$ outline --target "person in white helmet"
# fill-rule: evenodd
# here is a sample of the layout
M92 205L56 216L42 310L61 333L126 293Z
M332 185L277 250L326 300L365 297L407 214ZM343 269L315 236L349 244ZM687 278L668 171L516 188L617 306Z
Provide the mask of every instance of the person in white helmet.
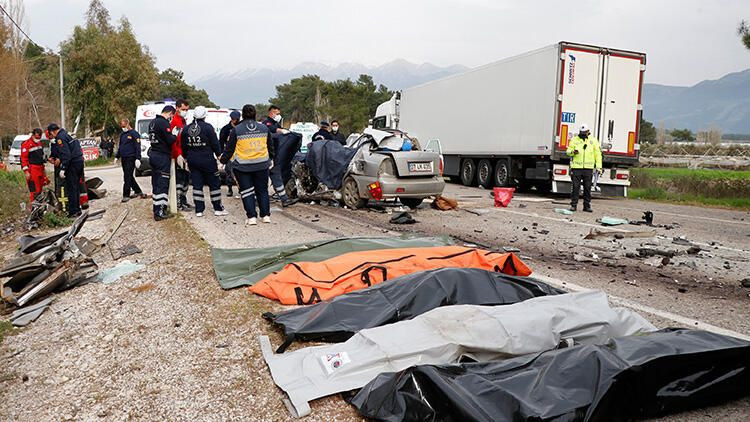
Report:
M602 155L599 141L594 137L590 135L590 131L587 124L581 124L578 135L572 139L568 145L566 153L570 158L571 177L572 181L571 202L570 211L576 212L581 185L583 185L583 192L584 212L592 212L591 203L591 191L593 175L594 171L602 173Z
M205 209L204 184L208 184L210 191L210 199L216 216L223 216L228 214L221 203L221 185L217 163L217 159L222 152L214 127L205 121L207 114L207 109L203 106L197 106L193 112L194 121L182 130L182 152L189 165L192 184L196 216L203 217Z

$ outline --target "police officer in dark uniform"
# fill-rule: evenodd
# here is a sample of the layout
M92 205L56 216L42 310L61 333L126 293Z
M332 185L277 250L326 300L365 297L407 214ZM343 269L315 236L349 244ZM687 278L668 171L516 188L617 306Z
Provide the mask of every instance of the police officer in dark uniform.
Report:
M285 136L289 134L289 130L285 129L281 126L282 117L280 108L272 104L268 110L268 114L262 122L268 129L268 131L271 135L274 146L274 151L279 151L282 143L286 141ZM284 165L280 160L280 158L277 154L274 158L274 165L270 170L269 174L275 194L276 198L281 201L283 207L287 207L295 204L299 199L290 199L285 190L285 185L283 179L282 170Z
M171 133L169 129L171 119L175 113L176 109L171 105L167 105L162 110L161 114L156 116L154 120L149 124L149 137L151 146L149 152L149 158L152 169L152 192L154 220L160 221L172 216L167 211L169 200L168 190L169 191L171 159L171 149L176 140L176 136Z
M315 133L312 137L312 141L325 140L333 140L334 138L329 130L330 126L327 121L321 121L319 131Z
M142 191L136 180L134 175L135 169L140 167L141 161L141 153L140 134L131 127L129 119L124 118L119 122L122 130L117 151L115 158L120 159L123 171L123 189L121 202L128 202L131 198L131 188L134 192L134 197L146 198L146 196Z
M68 203L68 217L76 217L81 214L80 199L81 178L83 173L84 163L83 154L79 141L72 138L65 130L60 128L57 124L53 123L48 126L47 130L50 135L54 137L54 156L59 159L59 176L63 179Z
M226 149L226 145L231 131L239 122L241 118L240 112L234 109L230 114L230 121L228 124L221 128L219 136L219 142L222 152ZM231 160L226 165L225 169L227 188L228 186L228 195L229 197L233 196L233 186L235 183L234 176L231 165Z
M194 121L182 131L182 150L191 171L191 175L196 216L202 217L205 209L204 192L204 184L208 184L210 191L210 196L215 216L221 216L228 215L221 202L221 185L216 160L222 153L220 145L213 126L205 121L207 110L204 106L197 106L194 111Z

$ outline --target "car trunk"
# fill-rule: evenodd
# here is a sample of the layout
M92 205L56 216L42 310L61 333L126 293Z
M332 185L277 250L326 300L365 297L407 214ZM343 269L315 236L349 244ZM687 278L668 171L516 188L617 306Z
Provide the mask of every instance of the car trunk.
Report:
M433 177L439 173L439 157L435 152L417 151L377 151L377 153L387 155L393 158L396 168L399 177Z

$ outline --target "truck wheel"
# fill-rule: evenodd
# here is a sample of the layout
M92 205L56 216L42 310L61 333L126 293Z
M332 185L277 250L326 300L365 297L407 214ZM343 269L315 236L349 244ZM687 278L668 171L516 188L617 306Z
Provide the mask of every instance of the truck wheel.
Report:
M498 187L505 187L509 186L510 178L509 170L508 165L506 160L501 160L497 161L495 168L494 177L494 185Z
M473 186L476 172L476 167L473 159L467 159L462 162L461 171L461 181L463 185L468 186Z
M344 182L342 192L342 198L344 205L352 209L358 209L363 207L367 204L368 200L366 199L360 198L357 184L353 177L349 176Z
M491 189L493 186L494 177L493 176L493 170L492 165L490 161L486 159L479 160L477 167L477 180L480 186L487 189Z
M412 209L416 209L422 203L424 198L399 198L400 202L404 205Z

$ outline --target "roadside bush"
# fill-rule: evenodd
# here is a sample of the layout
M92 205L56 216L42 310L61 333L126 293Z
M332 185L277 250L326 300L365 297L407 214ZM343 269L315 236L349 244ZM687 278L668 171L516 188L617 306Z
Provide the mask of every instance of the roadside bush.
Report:
M114 160L114 158L106 158L102 156L99 156L99 157L93 160L87 161L85 163L85 167L95 167L107 165L112 164Z
M20 219L24 213L20 206L21 203L25 203L28 207L28 192L24 175L22 171L0 171L0 224L5 224Z

